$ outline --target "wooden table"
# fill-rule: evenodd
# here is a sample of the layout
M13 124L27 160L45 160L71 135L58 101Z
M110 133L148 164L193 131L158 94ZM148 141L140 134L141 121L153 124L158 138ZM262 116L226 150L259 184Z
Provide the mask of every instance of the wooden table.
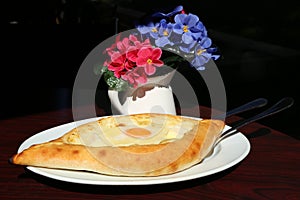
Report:
M219 173L192 180L174 183L153 185L135 186L110 186L84 185L60 181L44 177L33 173L20 166L16 166L9 163L8 160L17 150L20 144L29 137L43 130L72 121L72 114L70 109L61 110L29 115L0 121L0 130L1 136L0 149L1 149L0 170L0 199L56 199L72 200L77 199L127 199L281 199L300 199L300 141L285 134L254 122L239 130L246 134L251 144L251 150L248 156L241 162L233 167ZM228 123L232 122L240 118L234 116L227 119Z

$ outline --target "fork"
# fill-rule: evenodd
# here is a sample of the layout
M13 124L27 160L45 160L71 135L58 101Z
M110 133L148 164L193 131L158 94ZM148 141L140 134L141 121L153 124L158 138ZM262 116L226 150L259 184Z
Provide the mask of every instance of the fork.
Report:
M294 102L294 99L290 97L284 97L272 106L266 110L252 117L245 119L242 120L234 125L229 129L223 132L215 142L211 148L211 149L205 157L205 158L211 156L214 151L215 147L224 139L228 137L233 135L239 131L236 130L251 123L266 117L282 111L292 106Z
M263 98L259 98L244 104L238 107L226 112L227 113L222 114L212 117L214 119L223 119L227 117L247 111L252 109L261 107L267 104L267 99Z

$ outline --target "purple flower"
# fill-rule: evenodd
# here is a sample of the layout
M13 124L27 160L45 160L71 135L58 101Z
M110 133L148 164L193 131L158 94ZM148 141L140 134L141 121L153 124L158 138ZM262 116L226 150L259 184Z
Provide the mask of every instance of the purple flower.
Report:
M178 13L182 11L183 10L183 6L179 5L181 6L177 6L172 12L166 14L161 12L154 13L152 16L152 17L167 18L172 17L173 15Z
M149 34L152 38L157 39L158 37L158 33L159 25L160 25L159 23L155 23L155 24L152 22L151 22L147 25L139 25L137 26L137 30L142 34Z
M212 43L210 38L206 37L205 36L196 46L194 52L195 57L194 58L191 63L197 70L203 70L205 69L204 64L205 64L211 59L215 60L219 58L219 55L214 55L214 53L218 50L215 48L210 47Z
M166 23L168 22L164 19L162 20L161 20L158 32L159 37L155 40L155 44L159 47L163 47L167 45L171 45L171 47L174 43L171 41L169 39L173 30L173 25L170 23Z
M173 31L178 34L182 35L182 41L186 44L190 44L194 41L198 39L201 34L201 30L199 30L198 24L197 24L199 20L198 16L191 14L179 14L175 16L175 23Z
M200 21L198 16L190 13L188 14L185 13L182 6L177 6L172 12L166 13L158 12L152 15L152 21L146 25L139 25L137 28L142 35L152 39L151 41L153 41L157 47L167 47L170 51L182 54L184 58L188 59L194 67L198 70L203 70L206 68L204 66L210 59L215 60L219 58L219 55L217 55L217 48L211 48L212 43L211 39L208 37L207 30L203 23Z
M185 53L190 53L191 51L191 49L193 49L197 43L196 41L192 41L190 44L182 43L178 45L180 50Z
M198 21L194 27L191 27L191 32L192 32L195 34L193 35L196 40L199 41L203 38L207 37L208 36L207 31L205 27L201 21Z

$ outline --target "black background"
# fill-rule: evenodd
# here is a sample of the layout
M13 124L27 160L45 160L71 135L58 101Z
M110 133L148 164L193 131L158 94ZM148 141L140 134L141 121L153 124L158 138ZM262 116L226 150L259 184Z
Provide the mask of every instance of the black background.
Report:
M295 98L295 104L289 109L261 121L260 122L295 137L299 137L297 124L299 119L298 115L299 77L298 73L300 50L300 7L297 0L287 0L283 2L275 2L268 0L246 0L237 2L233 1L187 1L125 0L121 1L99 0L94 1L82 0L50 1L28 1L4 1L1 13L1 50L0 86L1 90L0 119L3 119L67 107L71 106L72 87L78 70L81 64L90 51L103 41L115 33L115 20L118 19L118 32L133 28L133 22L144 14L151 13L161 8L172 8L180 4L184 6L185 11L198 15L207 28L210 36L221 51L222 56L216 63L220 71L226 88L228 109L232 108L259 97L267 98L270 105L286 95ZM257 112L257 110L240 115L247 117Z

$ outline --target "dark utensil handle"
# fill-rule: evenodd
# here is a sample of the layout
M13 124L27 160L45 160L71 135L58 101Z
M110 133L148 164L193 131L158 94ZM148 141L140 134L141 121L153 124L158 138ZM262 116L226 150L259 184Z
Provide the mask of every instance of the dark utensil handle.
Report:
M235 133L236 129L240 128L253 122L261 119L279 112L284 110L292 106L294 102L294 99L290 97L285 97L268 109L252 117L245 119L234 125L229 129L221 134L221 135L218 141L219 141L226 137Z
M261 107L267 104L267 99L263 98L259 98L252 101L238 107L226 112L226 113L213 117L213 119L225 119L227 117L241 113L252 109Z

